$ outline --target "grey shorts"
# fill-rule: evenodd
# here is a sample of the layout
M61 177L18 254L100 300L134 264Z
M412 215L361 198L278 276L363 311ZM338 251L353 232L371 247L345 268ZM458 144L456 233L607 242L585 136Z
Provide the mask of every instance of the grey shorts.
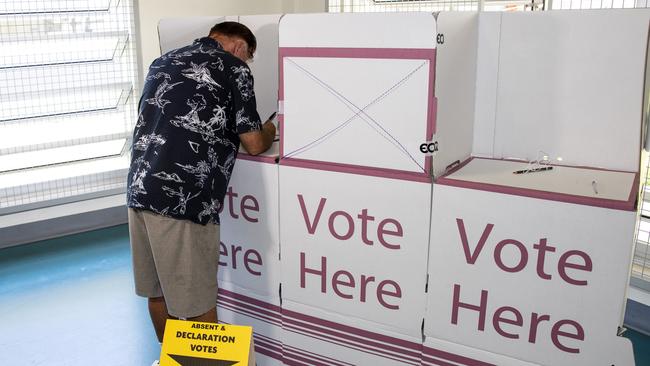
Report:
M176 317L189 318L204 314L216 306L217 294L217 275L220 237L219 226L214 224L200 225L187 220L172 219L143 210L136 210L128 208L128 217L136 294L147 298L164 297L169 314Z

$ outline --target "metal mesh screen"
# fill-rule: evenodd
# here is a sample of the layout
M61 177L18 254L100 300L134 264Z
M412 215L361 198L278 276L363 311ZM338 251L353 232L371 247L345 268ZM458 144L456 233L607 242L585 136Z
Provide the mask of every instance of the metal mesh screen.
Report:
M650 183L647 179L643 186L641 206L641 217L638 230L632 268L632 275L647 282L650 282L650 192ZM646 169L646 173L650 173L650 165L644 169Z
M607 9L630 8L646 8L650 5L648 0L549 0L550 8L553 9Z
M407 0L402 1L388 0L332 0L328 2L328 8L329 12L383 12L406 11L442 11L446 10L465 11L478 10L479 0L451 0L429 1Z
M134 35L135 26L133 0L0 0L0 136L0 214L113 191L123 191L126 171L128 167L128 142L135 118L137 67Z
M328 12L379 12L402 11L471 11L475 10L496 11L524 11L554 9L590 9L613 8L645 8L650 6L650 0L431 0L427 1L417 0L332 0L328 2Z

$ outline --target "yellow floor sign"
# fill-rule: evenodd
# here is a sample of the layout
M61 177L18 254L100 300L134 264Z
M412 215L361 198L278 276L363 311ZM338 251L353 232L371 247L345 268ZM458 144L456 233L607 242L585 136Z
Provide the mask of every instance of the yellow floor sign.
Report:
M252 326L243 326L174 320L167 320L160 357L160 366L226 366L235 365L240 366L255 365L252 338Z

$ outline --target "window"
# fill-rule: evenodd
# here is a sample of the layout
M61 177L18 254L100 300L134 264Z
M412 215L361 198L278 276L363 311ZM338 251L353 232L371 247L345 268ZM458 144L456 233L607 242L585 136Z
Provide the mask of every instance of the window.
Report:
M328 8L329 12L380 12L403 11L429 11L460 10L478 10L479 0L449 0L431 1L409 0L332 0L328 2Z
M328 5L329 12L376 12L399 11L469 11L482 9L488 11L522 11L552 9L578 9L623 8L645 8L650 6L650 0L329 0Z
M0 126L0 214L93 196L124 191L126 172L128 168L129 139L135 120L137 66L135 50L133 0L0 0Z

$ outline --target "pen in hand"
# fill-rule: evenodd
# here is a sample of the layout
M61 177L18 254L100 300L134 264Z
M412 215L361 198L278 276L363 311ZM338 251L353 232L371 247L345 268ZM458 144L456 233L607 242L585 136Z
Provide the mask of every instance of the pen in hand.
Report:
M269 117L267 120L274 124L275 127L275 123L273 123L273 119L276 117L277 113L278 112L273 112ZM276 136L274 138L273 142L278 142L279 140L279 136L277 135L278 131L277 130L277 125L276 128Z

